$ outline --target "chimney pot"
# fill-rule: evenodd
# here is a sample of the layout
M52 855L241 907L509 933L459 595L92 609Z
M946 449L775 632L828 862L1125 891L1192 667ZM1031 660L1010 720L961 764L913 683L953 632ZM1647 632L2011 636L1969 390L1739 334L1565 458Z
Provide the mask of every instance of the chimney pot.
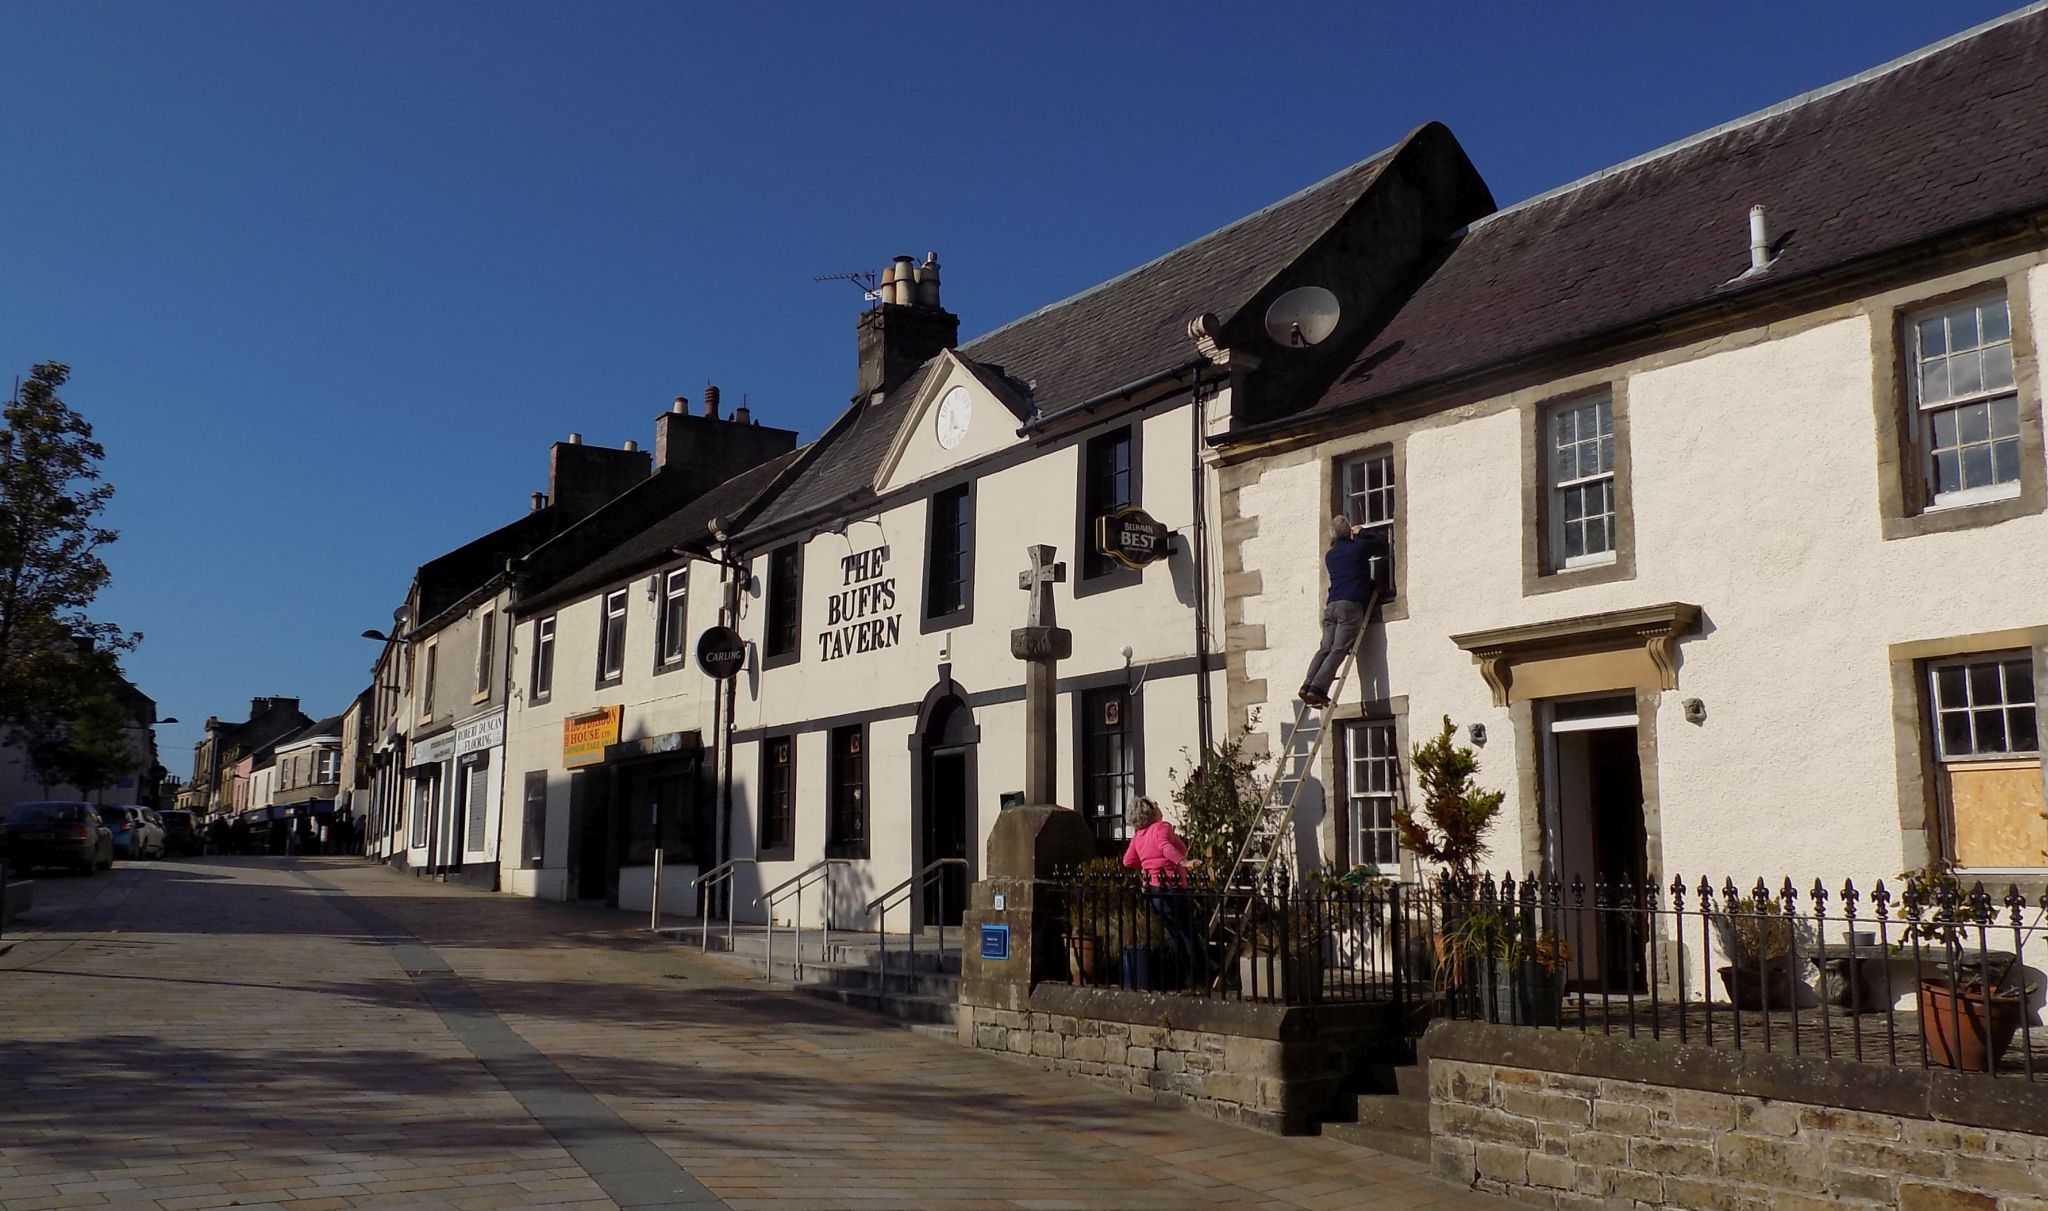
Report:
M895 279L895 286L893 302L900 306L912 306L917 302L914 258L906 254L894 257Z
M568 437L568 444L573 445L581 445L583 441L581 432L571 432Z
M745 425L750 422L750 410L748 406L744 403L733 411L731 419L734 423Z
M703 415L708 418L716 419L719 415L720 391L716 385L706 385L703 396Z
M625 452L637 452L639 448L636 440L628 440L624 441L622 448Z
M546 494L541 492L535 492L531 494L531 511L536 512L546 507L547 501Z
M1771 260L1767 213L1763 205L1752 206L1749 214L1751 270L1761 270L1767 267Z
M918 268L916 275L918 302L920 306L935 308L940 307L940 268L937 256L935 251L928 251L924 264Z
M677 414L687 414L689 401L686 396L678 395L674 400L670 411Z

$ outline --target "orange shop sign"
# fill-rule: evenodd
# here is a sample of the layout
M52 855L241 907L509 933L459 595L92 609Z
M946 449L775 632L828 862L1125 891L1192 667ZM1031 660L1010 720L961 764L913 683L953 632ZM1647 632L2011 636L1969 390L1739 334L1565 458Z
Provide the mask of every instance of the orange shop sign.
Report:
M622 706L608 706L589 713L564 719L563 729L563 767L571 769L603 762L606 748L619 742L623 710Z

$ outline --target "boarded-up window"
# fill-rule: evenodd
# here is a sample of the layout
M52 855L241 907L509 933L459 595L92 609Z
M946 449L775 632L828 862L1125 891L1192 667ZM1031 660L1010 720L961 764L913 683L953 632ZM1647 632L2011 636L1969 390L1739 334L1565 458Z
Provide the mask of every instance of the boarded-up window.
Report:
M1929 698L1940 770L1940 795L1954 860L1967 868L2026 868L2048 866L2048 804L2044 798L2032 656L2027 651L1967 657L1934 663L1929 668Z

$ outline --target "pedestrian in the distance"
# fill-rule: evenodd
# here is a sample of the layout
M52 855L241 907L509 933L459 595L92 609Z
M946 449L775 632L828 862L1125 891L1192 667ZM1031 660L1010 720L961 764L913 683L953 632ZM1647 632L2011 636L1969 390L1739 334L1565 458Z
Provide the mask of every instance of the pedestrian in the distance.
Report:
M1327 604L1323 615L1321 644L1310 664L1298 697L1317 709L1329 705L1328 690L1359 637L1388 546L1379 531L1352 524L1340 514L1331 518L1331 545L1324 558L1329 577Z

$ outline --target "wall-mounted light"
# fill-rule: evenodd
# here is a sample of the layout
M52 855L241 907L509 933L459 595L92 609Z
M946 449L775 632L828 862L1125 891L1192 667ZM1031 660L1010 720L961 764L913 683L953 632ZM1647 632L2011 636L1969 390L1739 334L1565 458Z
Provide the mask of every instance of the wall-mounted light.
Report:
M1687 722L1697 725L1702 725L1706 719L1707 713L1705 705L1700 698L1688 698L1683 700L1681 704L1684 718Z
M1483 723L1475 722L1468 725L1468 737L1473 745L1483 747L1487 741L1487 729Z

